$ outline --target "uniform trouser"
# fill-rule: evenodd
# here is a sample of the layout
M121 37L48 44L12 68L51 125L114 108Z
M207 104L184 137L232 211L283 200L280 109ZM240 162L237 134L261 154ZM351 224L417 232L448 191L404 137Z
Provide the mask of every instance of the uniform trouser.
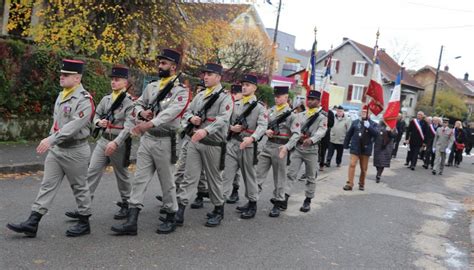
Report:
M443 172L445 164L446 158L446 154L445 152L441 152L437 150L436 153L436 158L435 158L433 170L437 172Z
M408 151L406 161L411 167L416 167L418 156L421 146L415 145L409 145L410 150Z
M330 143L329 145L327 159L327 163L330 164L334 153L335 151L337 152L336 157L336 164L341 164L342 160L343 153L344 147L343 149L343 144L338 144Z
M287 159L285 156L283 159L279 158L279 147L282 145L271 142L267 142L263 150L260 154L258 158L257 171L257 184L261 187L267 178L268 173L271 167L273 169L274 189L273 194L273 198L278 201L285 201L285 195L287 172Z
M295 151L293 151L290 158L291 162L288 169L287 178L287 184L286 193L290 195L292 187L297 180L297 175L303 163L305 164L305 174L307 178L306 183L305 196L309 198L314 198L316 186L317 169L318 151L317 147L314 151L302 151L298 146Z
M224 198L229 198L229 197L237 179L237 187L239 182L238 173L240 168L245 186L245 197L250 201L256 202L258 199L258 188L255 168L253 162L254 157L253 154L253 145L242 150L240 148L240 142L233 138L227 145L227 150L225 162L225 168L223 173L224 193Z
M425 166L429 166L429 164L432 168L434 165L435 156L436 156L432 149L432 143L428 145L427 145L424 157L424 164Z
M221 151L221 147L205 145L201 143L197 143L189 142L188 146L184 177L182 182L179 186L177 194L179 203L183 205L189 204L190 198L193 194L195 186L199 179L201 171L204 169L209 189L210 201L216 206L221 206L224 204L223 187L223 183L219 168Z
M38 194L35 201L32 206L32 211L36 211L43 215L46 214L65 176L67 177L77 204L79 214L84 215L90 215L91 211L90 207L91 203L90 191L86 179L87 169L90 156L90 147L87 142L70 148L63 148L55 146L51 149L47 155L44 166L44 174Z
M189 142L190 142L189 137L185 137L185 139L182 144L180 151L178 160L176 165L176 169L174 177L175 177L175 183L178 188L180 184L181 184L184 178L185 166L186 164L187 150ZM207 182L204 171L201 171L200 178L198 184L198 192L200 192L207 193L208 191Z
M132 183L132 190L130 198L130 208L143 208L143 203L146 190L156 171L163 195L163 204L162 209L170 213L176 212L178 208L176 196L176 187L171 172L171 139L168 137L157 137L147 134L145 134L140 141L140 145L137 152L137 160L135 177Z
M365 184L365 180L367 172L368 164L370 156L362 155L357 155L351 154L350 160L350 164L349 168L347 185L353 187L354 183L355 169L358 162L360 165L360 171L361 169L359 180L359 186L364 186Z
M105 156L105 150L107 145L110 141L104 138L100 138L93 152L89 165L87 177L87 181L89 185L92 200L99 184L105 168L110 162L113 168L117 183L118 188L122 201L129 201L131 190L131 183L129 176L128 168L124 166L126 148L125 144L121 144L113 154L109 157Z

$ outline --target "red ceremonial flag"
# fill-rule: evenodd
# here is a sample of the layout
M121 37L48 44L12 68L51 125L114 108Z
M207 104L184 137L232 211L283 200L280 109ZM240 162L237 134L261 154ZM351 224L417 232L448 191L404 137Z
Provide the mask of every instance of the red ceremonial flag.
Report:
M376 59L374 65L372 75L366 94L367 96L371 97L371 101L369 103L369 109L376 115L383 111L384 103L383 91L381 75L380 67L378 58L374 58Z
M386 110L383 116L385 123L392 129L396 128L397 119L400 109L400 103L401 87L402 73L402 69L398 74L395 82L395 86L391 95L391 97Z

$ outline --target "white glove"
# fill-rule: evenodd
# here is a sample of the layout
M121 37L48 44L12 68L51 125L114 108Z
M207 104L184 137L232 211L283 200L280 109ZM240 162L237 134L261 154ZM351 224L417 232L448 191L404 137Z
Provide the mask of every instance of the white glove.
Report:
M451 149L447 148L445 150L446 154L450 154L451 153Z
M432 150L434 154L436 150L436 149L433 147Z
M365 120L367 121L364 121L364 126L367 128L369 128L370 124L369 121Z
M392 130L388 125L386 128L387 131L391 131Z

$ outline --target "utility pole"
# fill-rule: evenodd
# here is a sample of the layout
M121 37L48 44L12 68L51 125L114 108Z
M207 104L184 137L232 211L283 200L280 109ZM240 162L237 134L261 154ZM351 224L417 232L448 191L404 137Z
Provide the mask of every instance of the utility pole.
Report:
M272 50L269 68L269 72L268 77L269 75L268 81L268 85L272 86L271 85L271 84L273 73L273 68L276 54L277 38L279 23L280 14L282 2L282 0L279 1L277 16L276 25L274 31L273 41L272 46Z
M432 98L431 101L431 105L430 103L433 112L435 111L434 102L435 104L435 99L437 88L438 81L439 77L439 73L441 62L443 50L443 44L441 47L438 64L436 72L434 85L433 90Z

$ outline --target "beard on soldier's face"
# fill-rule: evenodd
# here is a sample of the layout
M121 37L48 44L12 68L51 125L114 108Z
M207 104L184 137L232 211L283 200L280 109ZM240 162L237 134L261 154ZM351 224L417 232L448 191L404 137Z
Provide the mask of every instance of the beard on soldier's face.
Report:
M171 73L170 75L170 70L159 69L158 72L159 77L161 78L165 78L170 77Z

